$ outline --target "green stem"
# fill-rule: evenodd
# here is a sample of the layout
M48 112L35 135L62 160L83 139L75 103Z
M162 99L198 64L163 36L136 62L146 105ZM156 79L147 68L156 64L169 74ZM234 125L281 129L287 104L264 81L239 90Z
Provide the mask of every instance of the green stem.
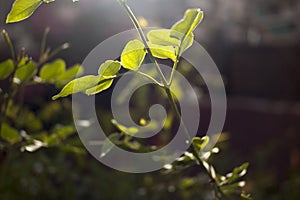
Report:
M184 128L184 131L190 143L192 140L184 123L181 118L181 114L180 113L173 97L171 93L170 86L172 82L173 76L178 64L178 60L180 56L181 50L181 43L178 52L177 58L174 64L169 82L167 82L156 60L151 52L144 34L139 23L134 14L130 8L126 3L125 0L117 0L125 9L130 18L134 24L135 27L139 34L150 57L151 61L155 63L156 68L163 82L163 87L168 97L168 98L177 118L182 124ZM192 142L192 152L196 159L199 165L203 168L205 172L210 178L216 189L215 188L215 193L216 197L222 196L226 197L220 188L220 187L217 181L208 170L204 167L203 162L198 153L195 147ZM187 37L185 36L182 38L184 39Z
M147 42L146 36L145 36L141 27L136 17L129 6L127 5L125 1L121 0L118 0L118 1L122 7L123 6L133 23L144 45L146 50L149 55L150 59L153 63L155 63L156 68L164 85L167 86L168 84L168 83L163 73L160 68L158 63L155 59L153 55Z

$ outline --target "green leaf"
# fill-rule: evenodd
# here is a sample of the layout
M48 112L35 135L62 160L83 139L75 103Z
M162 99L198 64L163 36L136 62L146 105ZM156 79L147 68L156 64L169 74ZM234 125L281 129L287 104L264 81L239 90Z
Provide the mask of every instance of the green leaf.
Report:
M113 79L107 79L101 78L99 82L101 82L98 85L93 87L86 90L85 93L88 95L92 95L97 94L107 89L112 85L113 81Z
M16 78L20 80L21 83L26 82L30 80L30 79L36 75L37 71L37 66L35 62L31 61L21 61L16 71L14 78Z
M62 74L57 78L57 81L56 86L59 87L60 87L64 85L75 78L75 77L81 75L83 71L83 67L81 65L77 64L73 66L68 69Z
M182 40L185 35L189 36L188 35L193 32L193 31L202 20L204 15L203 11L200 10L202 9L188 9L185 13L184 18L179 21L175 24L173 25L171 29L173 30L171 33L171 37L174 37L180 40Z
M123 133L130 135L136 135L134 134L138 133L139 129L135 127L127 127L117 122L117 121L113 119L112 121L111 119L112 124Z
M36 9L41 5L43 1L39 0L15 0L15 1L10 12L7 17L6 22L7 23L17 22L26 19L31 16Z
M169 29L161 29L157 30L152 30L148 32L147 36L149 41L153 44L161 45L166 46L179 46L179 40L175 38L171 37L171 30Z
M172 30L168 29L162 29L160 30L155 30L149 31L148 35L147 33L148 40L149 40L151 44L164 46L168 46L179 47L180 44L181 46L181 51L180 49L179 55L180 55L193 44L194 36L194 35L195 34L191 33L185 38L183 42L181 42L179 41L183 38L184 34L180 33L177 34L182 36L178 39L173 37L171 37L171 34ZM177 54L177 52L174 53Z
M20 141L20 139L18 131L9 125L5 123L3 123L1 129L1 137L5 140L12 144Z
M9 59L5 61L0 63L0 80L6 79L13 71L14 69L14 65L12 60L10 59Z
M231 183L237 180L241 177L245 175L247 171L247 169L249 165L249 163L245 163L240 166L235 168L234 168L233 172L226 175L228 179L227 180L228 183Z
M107 60L105 63L101 64L101 66L99 68L98 73L101 77L106 78L111 78L115 76L119 71L121 67L121 66L120 62L115 61L111 60Z
M133 40L129 42L128 42L123 51L121 55L121 62L124 68L131 70L137 70L140 66L144 60L146 53L143 43L138 40Z
M55 83L57 79L58 81L59 76L63 75L65 72L66 65L65 61L61 59L58 59L54 61L55 62L45 64L42 68L40 72L40 78L46 82L51 83Z
M152 54L154 57L162 59L168 59L168 58L175 62L176 60L176 53L177 49L173 46L165 46L154 44L153 45L150 41L148 44Z
M61 91L60 93L52 97L53 100L55 100L61 97L63 97L86 90L87 89L95 86L99 82L100 78L99 76L88 75L88 76L81 77L73 80L66 85Z
M199 151L205 147L208 143L209 141L209 137L207 136L205 136L201 138L197 137L193 138L192 143L197 149Z

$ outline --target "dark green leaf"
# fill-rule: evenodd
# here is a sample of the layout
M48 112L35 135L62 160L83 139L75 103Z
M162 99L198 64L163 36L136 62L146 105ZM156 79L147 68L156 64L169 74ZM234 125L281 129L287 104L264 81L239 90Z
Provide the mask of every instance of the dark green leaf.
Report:
M121 137L121 134L115 133L113 134L111 134L106 140L105 139L103 144L102 146L100 158L101 158L107 155L107 153L109 153L115 145L115 143L117 143Z
M5 123L3 123L1 129L1 137L5 140L11 143L12 144L20 141L20 139L18 131L9 125Z

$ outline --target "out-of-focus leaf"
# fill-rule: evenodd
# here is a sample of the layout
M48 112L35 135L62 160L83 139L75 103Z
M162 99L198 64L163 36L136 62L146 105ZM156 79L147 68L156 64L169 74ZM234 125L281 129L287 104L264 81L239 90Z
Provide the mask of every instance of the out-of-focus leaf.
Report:
M63 74L59 75L59 76L57 80L58 82L56 84L57 87L60 87L64 85L75 78L77 76L81 75L83 71L83 69L81 65L77 64L73 66L66 70Z
M18 132L17 130L6 123L3 123L1 129L1 137L5 140L12 144L20 141L20 137Z
M65 73L66 64L64 60L60 59L58 59L54 61L55 62L45 64L42 68L40 72L40 78L44 81L48 82L49 83L55 83L58 78Z
M5 61L0 63L0 80L6 79L13 71L14 67L13 61L10 59L9 59Z
M127 127L119 123L115 120L113 120L115 119L111 120L112 124L122 132L129 135L136 135L134 134L138 133L139 129L135 127Z
M37 67L36 63L32 61L27 61L25 60L20 62L15 74L14 78L17 78L21 83L29 81L30 79L36 75L37 71Z
M192 142L195 148L197 148L198 154L199 152L199 151L203 149L208 143L209 141L209 137L207 136L205 136L201 138L197 137L193 138Z

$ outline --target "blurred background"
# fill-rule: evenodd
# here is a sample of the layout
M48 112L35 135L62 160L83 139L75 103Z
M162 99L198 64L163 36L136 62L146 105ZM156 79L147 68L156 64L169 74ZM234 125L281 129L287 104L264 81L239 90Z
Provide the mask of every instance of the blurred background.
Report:
M228 97L228 108L224 131L227 139L219 144L221 152L213 161L219 171L225 173L243 162L250 161L250 167L246 177L247 183L246 190L250 192L254 199L300 199L300 34L300 0L184 0L127 0L144 26L168 28L182 17L187 8L200 7L205 13L205 18L195 33L195 38L209 53L222 73ZM142 187L156 183L157 172L144 175L127 174L114 171L103 166L88 155L75 157L52 149L37 151L34 155L26 153L8 164L1 162L0 194L4 194L7 199L14 199L21 194L26 198L36 198L40 195L46 195L45 199L78 199L87 197L93 199L138 199L146 195L146 199L156 199ZM60 1L43 5L26 21L20 23L5 25L5 19L13 2L12 0L0 1L0 28L7 30L17 47L25 47L34 56L38 55L40 42L44 29L48 26L52 29L48 39L49 46L55 46L68 41L72 47L58 55L65 59L69 65L82 62L89 52L102 41L115 34L133 28L126 14L116 1L108 0L82 0L74 4L70 0ZM203 94L200 111L204 121L209 119L210 110L207 95ZM0 43L0 61L10 57L1 38ZM71 121L71 110L67 105L64 109L70 112L65 118ZM174 190L166 188L167 197L172 197ZM48 101L55 91L51 89L52 94L43 94ZM109 105L108 94L101 99ZM162 179L168 183L170 177Z

